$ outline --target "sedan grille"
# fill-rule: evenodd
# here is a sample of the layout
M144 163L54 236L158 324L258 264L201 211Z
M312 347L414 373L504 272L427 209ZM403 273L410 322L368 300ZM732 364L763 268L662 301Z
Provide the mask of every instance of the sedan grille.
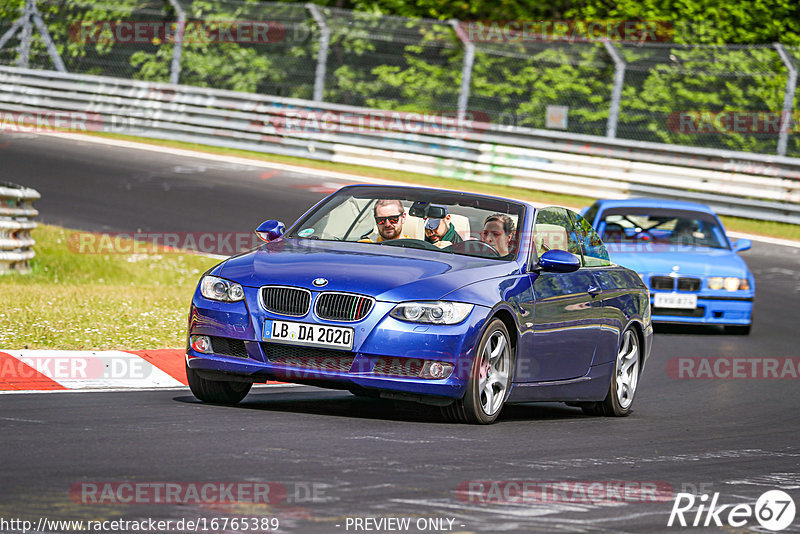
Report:
M315 313L319 318L333 321L352 322L359 321L368 315L374 303L374 299L360 295L332 292L324 292L317 298Z
M674 279L669 276L653 276L650 280L652 290L665 290L670 291L674 290Z
M354 353L326 349L281 345L270 343L261 343L262 349L270 363L291 367L328 371L349 372L355 357Z
M697 278L690 278L678 278L678 290L683 291L696 292L700 290L701 284L701 280Z
M261 299L263 307L270 312L282 315L298 317L306 315L310 309L311 295L310 291L300 288L276 286L266 286L261 288Z

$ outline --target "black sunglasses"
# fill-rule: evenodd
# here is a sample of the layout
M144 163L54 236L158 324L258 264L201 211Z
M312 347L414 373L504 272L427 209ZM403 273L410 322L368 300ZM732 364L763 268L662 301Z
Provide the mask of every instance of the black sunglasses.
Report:
M391 224L397 224L401 216L400 214L396 215L380 217L375 217L375 220L378 225L386 225L387 221Z

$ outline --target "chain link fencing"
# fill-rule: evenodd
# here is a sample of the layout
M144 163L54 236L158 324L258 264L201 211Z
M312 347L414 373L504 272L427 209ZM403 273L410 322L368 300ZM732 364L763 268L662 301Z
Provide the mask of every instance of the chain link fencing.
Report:
M800 62L800 47L684 45L656 40L585 39L551 33L487 32L490 23L413 19L304 4L274 3L239 0L126 0L105 4L87 0L7 0L0 8L0 64L223 89L380 109L447 114L466 113L470 118L500 125L679 145L800 157L800 97L795 76ZM525 26L506 22L500 30ZM45 32L35 23L40 15Z

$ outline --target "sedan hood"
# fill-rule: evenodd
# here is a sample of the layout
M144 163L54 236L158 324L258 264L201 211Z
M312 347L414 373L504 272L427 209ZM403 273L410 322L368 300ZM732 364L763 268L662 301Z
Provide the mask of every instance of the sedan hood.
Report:
M264 285L287 285L315 290L323 289L312 284L315 279L324 278L328 281L323 290L351 292L370 295L379 300L395 302L414 299L429 300L437 299L459 288L483 279L505 276L517 271L518 267L514 262L500 261L416 249L355 243L320 241L301 239L280 239L228 260L217 270L218 275L246 286L257 287Z
M640 273L662 273L667 274L673 271L674 266L678 266L678 272L682 275L711 276L732 276L746 278L749 271L745 262L734 252L729 250L704 248L700 249L682 247L678 250L661 250L655 249L630 252L626 250L626 246L608 245L608 250L611 261L634 270Z

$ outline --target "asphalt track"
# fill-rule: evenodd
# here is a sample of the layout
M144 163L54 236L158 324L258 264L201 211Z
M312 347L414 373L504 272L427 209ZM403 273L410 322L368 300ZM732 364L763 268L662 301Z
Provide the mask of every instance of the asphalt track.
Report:
M743 527L703 527L704 514L696 527L667 527L675 493L719 494L717 505L752 503L767 490L784 489L800 508L800 381L796 379L680 379L667 372L669 360L680 357L782 358L798 356L797 310L800 305L800 249L756 243L744 256L757 277L756 322L750 336L728 336L714 330L658 329L652 356L641 379L633 416L621 419L586 417L577 409L558 404L506 406L497 424L484 427L445 424L433 408L361 399L345 393L306 387L277 386L254 390L238 408L202 405L186 390L2 395L0 399L0 519L92 519L171 519L277 517L283 532L762 532L752 516ZM37 205L42 221L87 230L130 231L250 231L264 218L291 220L337 185L337 180L85 143L51 136L0 136L0 178L34 187L43 194ZM280 490L269 504L189 502L178 504L107 502L95 505L75 490L105 483L183 483L183 488L210 481L246 484L275 483ZM670 489L666 499L616 498L612 490L589 498L579 492L595 481L612 487L618 481ZM477 481L517 481L552 488L552 482L572 482L571 490L542 495L501 492L511 485L485 485L500 493L459 492ZM409 529L396 529L396 524L356 523L353 519L412 518ZM800 512L792 524L781 532L800 532ZM416 521L444 519L439 528ZM51 528L51 532L75 532L74 528ZM0 531L21 532L14 529L0 523ZM693 522L697 506L685 518Z

